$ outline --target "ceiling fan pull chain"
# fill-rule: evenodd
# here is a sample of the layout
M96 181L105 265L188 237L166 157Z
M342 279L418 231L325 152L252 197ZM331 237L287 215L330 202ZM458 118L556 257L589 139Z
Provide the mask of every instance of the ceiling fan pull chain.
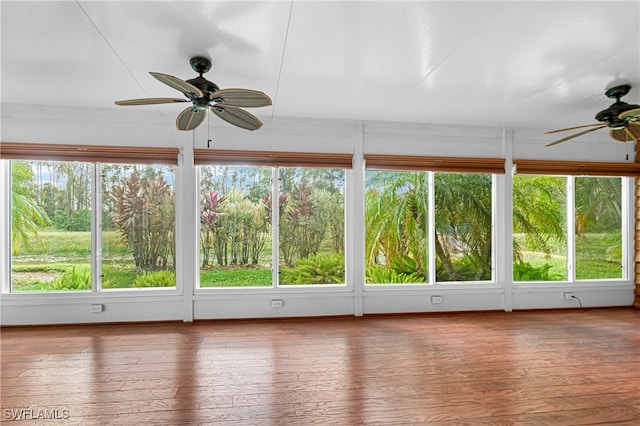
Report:
M211 115L207 114L207 138L208 136L207 145L208 150L212 141L210 137L210 116Z

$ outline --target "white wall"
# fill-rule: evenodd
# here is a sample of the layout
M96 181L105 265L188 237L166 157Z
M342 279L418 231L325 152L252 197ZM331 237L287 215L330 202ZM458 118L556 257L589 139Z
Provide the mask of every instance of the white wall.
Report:
M576 300L563 300L563 292L574 291L584 307L632 305L633 299L632 271L628 271L628 280L601 282L526 284L511 282L511 219L510 174L496 177L496 282L485 284L450 284L364 287L364 191L363 154L391 154L506 158L508 166L514 158L597 161L633 161L633 145L614 142L603 132L550 148L543 147L552 139L537 130L519 130L376 122L359 122L301 119L264 119L264 127L254 133L235 128L213 116L194 132L178 132L174 126L174 114L165 110L154 112L125 109L93 110L49 109L3 105L1 141L16 142L123 145L177 147L181 148L181 164L177 172L177 290L167 291L136 290L95 294L1 294L0 318L3 325L164 320L332 315L360 315L370 313L494 310L579 307ZM196 241L197 193L197 180L193 160L193 148L205 148L211 138L210 148L227 149L354 153L354 169L347 173L348 196L346 209L347 287L326 286L301 288L200 290L195 288L198 266ZM0 214L1 233L0 258L8 258L8 215ZM0 278L7 289L9 276L8 264L0 259ZM103 304L104 312L89 313L90 304ZM632 267L632 241L629 237L627 264ZM283 308L271 308L271 299L284 300ZM624 202L632 203L632 191L629 183ZM442 303L432 304L430 296L442 296ZM5 166L0 186L4 187L7 174ZM4 204L8 199L6 192L0 195ZM626 229L634 229L631 216Z

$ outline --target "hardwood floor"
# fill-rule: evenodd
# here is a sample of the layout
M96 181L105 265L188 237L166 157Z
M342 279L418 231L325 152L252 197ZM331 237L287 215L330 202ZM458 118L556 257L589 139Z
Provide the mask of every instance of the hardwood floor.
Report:
M22 420L17 424L106 424L337 425L403 425L415 423L434 425L580 425L595 424L640 425L640 311L629 308L524 312L463 313L300 319L255 320L77 326L13 327L1 329L2 421Z

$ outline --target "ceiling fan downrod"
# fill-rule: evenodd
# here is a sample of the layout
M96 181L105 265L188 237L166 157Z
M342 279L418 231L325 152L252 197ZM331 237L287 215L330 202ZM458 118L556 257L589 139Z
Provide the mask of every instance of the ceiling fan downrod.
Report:
M203 99L209 100L209 94L221 90L216 84L203 77L203 74L209 71L211 67L211 61L207 58L198 56L190 59L190 64L193 70L197 72L199 76L195 78L187 80L186 81L201 90L205 96Z

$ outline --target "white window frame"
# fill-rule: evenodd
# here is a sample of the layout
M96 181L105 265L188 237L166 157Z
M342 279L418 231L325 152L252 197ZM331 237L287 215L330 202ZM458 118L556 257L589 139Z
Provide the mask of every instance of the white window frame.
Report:
M364 285L367 290L374 290L378 289L387 290L391 289L406 290L412 290L429 288L431 289L440 286L448 288L458 286L462 288L494 288L498 285L497 278L497 253L496 244L497 238L496 234L497 226L497 175L494 173L480 173L491 175L491 208L492 212L491 225L491 249L492 253L491 268L491 279L483 281L436 281L435 228L435 173L450 173L471 174L460 171L435 171L423 170L425 171L414 171L427 174L428 200L428 217L427 221L429 229L427 230L428 240L427 244L428 252L428 282L422 283L393 283L375 284L366 282L366 264L364 268L365 272L365 281ZM365 185L366 187L366 172L380 170L372 168L370 169L365 169ZM411 170L395 170L395 172L406 172ZM365 194L367 190L365 186Z
M279 251L280 212L279 197L274 194L279 194L280 186L279 172L281 168L315 169L319 167L290 165L284 166L277 166L245 166L249 167L271 167L272 173L271 184L272 198L271 202L272 216L272 286L249 286L245 287L233 286L201 287L200 266L197 267L194 294L209 294L217 292L228 293L242 293L278 291L295 292L326 291L352 291L353 283L348 279L350 270L348 262L349 242L349 230L352 225L346 220L348 213L347 191L349 187L350 176L349 169L331 168L344 171L344 190L345 196L343 207L345 217L344 226L344 239L345 250L344 255L345 267L343 284L280 284L279 275L279 259L280 255ZM196 232L195 242L195 253L200 254L200 232ZM196 172L198 185L201 181L201 165L199 165ZM195 210L198 217L200 213L199 196L197 197ZM200 193L199 186L196 192Z
M19 292L13 291L11 283L11 265L12 261L11 238L4 238L0 246L0 265L2 273L0 287L1 294L19 297L26 297L34 295L60 297L75 297L85 295L95 296L100 295L116 295L120 293L127 296L134 294L156 295L163 294L181 294L182 290L178 275L178 259L174 259L176 271L176 285L172 287L130 288L102 289L102 258L101 233L102 203L101 166L106 163L94 162L87 162L90 166L91 182L90 186L91 190L91 246L92 254L90 263L92 279L91 288L86 290L63 290ZM16 160L0 161L0 196L7 206L11 206L10 161L24 161L33 162L50 160L33 159L34 160ZM3 209L0 213L0 223L7 232L8 236L11 232L11 214ZM174 167L174 191L177 191L179 178L178 167ZM176 196L176 232L178 219ZM71 162L62 160L51 160L57 162ZM127 164L140 164L132 162Z

